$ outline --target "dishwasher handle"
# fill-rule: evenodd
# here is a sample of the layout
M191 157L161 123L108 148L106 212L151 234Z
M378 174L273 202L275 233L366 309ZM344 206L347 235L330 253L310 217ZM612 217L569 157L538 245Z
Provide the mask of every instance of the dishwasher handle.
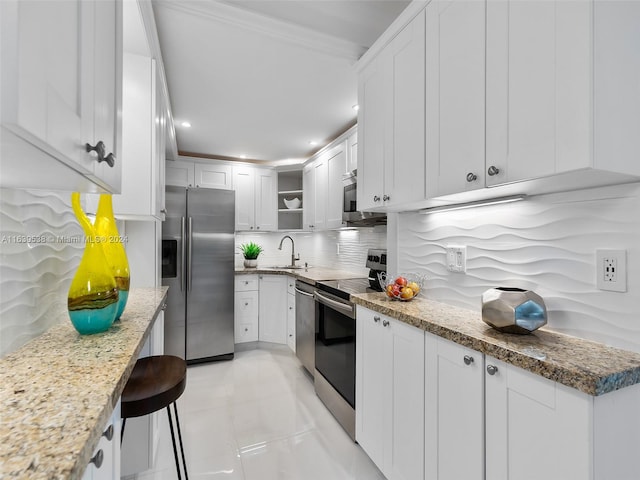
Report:
M314 297L317 302L335 310L347 316L352 319L355 319L355 306L352 304L348 304L328 297L320 292L316 291Z
M300 294L306 296L310 297L314 297L313 293L308 293L299 289L296 287L294 287L295 291Z

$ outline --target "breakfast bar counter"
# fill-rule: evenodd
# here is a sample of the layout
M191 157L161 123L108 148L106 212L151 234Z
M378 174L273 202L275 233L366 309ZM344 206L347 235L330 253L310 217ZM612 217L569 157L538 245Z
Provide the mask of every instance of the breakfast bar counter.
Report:
M127 307L120 320L104 333L82 336L74 328L68 318L63 318L45 333L29 342L19 349L0 360L0 478L43 479L80 479L85 469L130 375L140 352L166 300L168 287L153 288L135 288L130 291Z

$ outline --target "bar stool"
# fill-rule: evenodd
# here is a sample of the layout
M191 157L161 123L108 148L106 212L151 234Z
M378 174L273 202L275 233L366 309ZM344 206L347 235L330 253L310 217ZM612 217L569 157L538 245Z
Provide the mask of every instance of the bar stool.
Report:
M186 362L179 357L168 355L161 355L142 358L137 360L131 375L124 388L121 398L121 409L122 425L121 434L123 438L127 418L139 417L158 411L163 408L167 409L178 479L182 480L170 406L173 405L185 477L188 480L188 476L178 415L176 401L184 391L186 386Z

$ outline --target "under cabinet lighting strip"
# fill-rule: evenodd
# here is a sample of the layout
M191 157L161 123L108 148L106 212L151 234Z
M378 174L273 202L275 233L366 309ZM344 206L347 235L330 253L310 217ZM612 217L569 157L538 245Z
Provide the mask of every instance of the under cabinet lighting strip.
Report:
M511 195L513 196L508 196L484 200L480 200L460 203L457 204L438 206L421 210L420 213L424 214L428 214L470 208L474 207L508 203L520 201L526 198L526 195Z

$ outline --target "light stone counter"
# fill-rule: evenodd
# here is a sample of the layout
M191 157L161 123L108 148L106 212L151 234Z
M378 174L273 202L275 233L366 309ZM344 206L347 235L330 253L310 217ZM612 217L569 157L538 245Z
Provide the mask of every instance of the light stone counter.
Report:
M0 360L0 478L41 479L77 479L81 478L115 405L119 399L145 341L158 315L166 301L167 287L153 288L136 288L131 290L126 309L120 320L104 333L85 336L79 335L66 315L59 323L15 352Z
M640 354L615 348L599 343L555 332L543 327L528 335L507 334L499 332L483 322L480 313L421 298L406 302L389 299L384 293L370 293L350 296L354 303L401 321L469 348L473 349L593 396L601 395L629 386L640 383Z
M317 281L361 278L368 276L366 275L348 271L322 267L312 267L300 269L269 268L260 267L256 268L240 268L235 270L235 274L264 274L287 275L292 276L305 282L314 285Z

